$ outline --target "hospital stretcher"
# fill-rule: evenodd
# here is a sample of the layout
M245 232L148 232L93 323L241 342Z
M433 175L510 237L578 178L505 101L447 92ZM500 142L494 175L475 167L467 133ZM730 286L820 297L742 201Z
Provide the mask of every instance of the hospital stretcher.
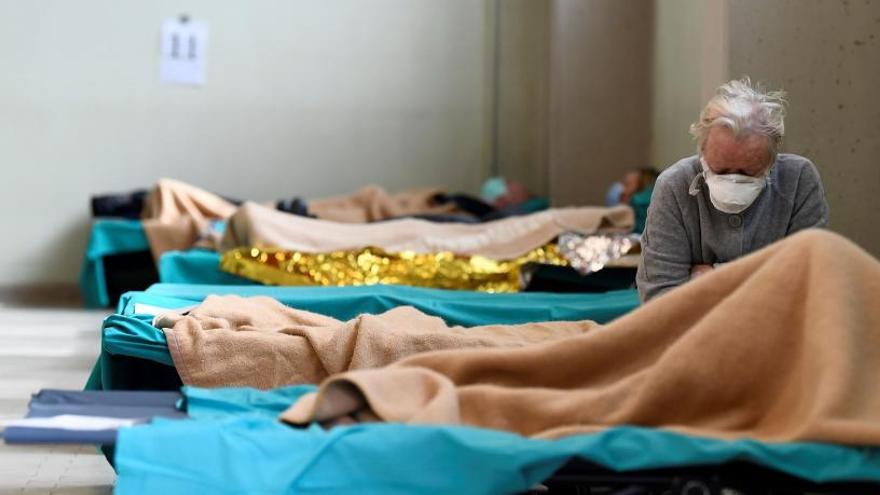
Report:
M112 307L125 292L142 290L157 282L183 284L226 285L255 285L257 282L220 270L221 254L211 250L196 248L185 251L173 251L165 253L160 257L158 264L154 262L142 223L138 220L110 219L96 219L93 224L80 275L80 290L87 307ZM571 268L546 265L537 265L531 273L525 290L531 292L601 292L633 288L635 276L635 264L627 266L609 267L588 275L580 275Z
M96 219L93 223L80 274L80 290L87 308L108 307L115 303L124 292L144 288L159 281L159 275L151 254L148 241L141 222L137 220L123 219Z
M303 394L316 389L307 385L263 391L244 388L210 389L183 387L181 401L176 393L108 393L116 397L100 397L107 392L41 392L31 401L29 416L45 417L54 411L142 417L138 411L158 410L152 423L118 429L114 436L118 495L133 493L336 493L615 494L620 495L823 494L867 494L880 492L880 449L872 446L848 446L805 442L769 443L746 439L722 440L681 434L662 429L619 426L594 433L553 440L532 439L496 430L456 426L372 423L325 428L315 425L300 429L278 422L276 416Z
M496 294L396 286L310 287L225 286L158 284L143 292L130 292L121 297L116 313L103 321L101 352L86 386L89 390L173 390L181 385L169 353L164 333L152 324L153 316L161 311L197 305L209 295L233 294L243 296L270 296L288 306L346 320L363 313L378 314L399 306L407 305L443 319L450 325L472 326L492 324L513 324L539 321L590 320L605 323L636 308L640 304L635 290L627 290L593 294L585 293L569 294L535 293Z

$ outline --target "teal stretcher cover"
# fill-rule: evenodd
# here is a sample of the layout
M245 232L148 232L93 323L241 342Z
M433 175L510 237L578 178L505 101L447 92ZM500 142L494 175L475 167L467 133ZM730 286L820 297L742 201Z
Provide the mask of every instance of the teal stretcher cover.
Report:
M132 292L122 296L118 313L133 314L135 303L153 304L157 297L177 299L180 306L198 304L209 295L233 294L243 296L269 296L288 306L318 313L346 321L363 313L378 314L403 305L413 306L423 312L443 318L448 324L466 326L493 324L514 324L539 321L575 321L587 319L605 323L636 308L639 304L637 290L624 290L601 293L517 293L492 294L482 292L436 289L389 285L337 287L278 287L257 285L247 286L161 284L152 286L143 292Z
M218 252L202 249L194 249L186 251L173 251L165 253L161 256L158 264L159 280L164 283L187 284L234 285L256 285L254 281L221 271L219 267L221 256Z
M152 316L138 313L148 306L164 308L179 308L198 304L211 294L263 295L273 297L285 305L345 320L364 313L377 314L399 306L410 305L426 313L440 317L449 324L469 327L490 324L514 324L539 321L590 320L605 323L636 308L640 302L636 290L615 291L597 294L585 293L567 294L533 293L495 294L467 291L455 291L397 286L318 287L217 286L156 284L144 292L129 292L121 297L117 313L108 317L102 325L102 351L85 388L95 390L113 390L120 387L123 371L117 369L111 356L118 355L146 359L173 367L164 333L151 324Z
M815 482L846 481L880 481L880 449L812 443L765 443L749 440L726 441L683 435L651 428L617 427L595 434L574 436L559 440L535 440L496 430L441 426L411 426L379 423L342 426L327 431L315 426L299 430L278 422L274 417L300 395L315 389L309 385L262 392L251 389L204 389L184 387L190 420L156 420L153 424L122 429L116 442L115 465L117 470L116 495L159 493L166 495L200 493L231 494L304 494L315 493L402 494L510 494L523 492L544 480L574 456L614 470L623 471L696 465L713 465L735 460L748 461Z
M110 303L106 285L103 262L104 256L149 250L149 244L141 222L136 220L110 219L98 219L93 222L89 242L85 253L80 276L80 289L87 307L108 307Z

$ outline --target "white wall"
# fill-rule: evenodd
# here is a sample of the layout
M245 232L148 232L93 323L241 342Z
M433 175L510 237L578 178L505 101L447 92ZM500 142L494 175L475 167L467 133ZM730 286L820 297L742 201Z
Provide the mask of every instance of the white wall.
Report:
M690 124L696 121L702 108L720 84L727 80L727 0L655 0L656 22L654 37L654 60L652 156L653 164L657 169L662 169L695 152L696 145L688 131Z
M807 156L814 161L823 179L830 208L830 227L853 240L876 256L880 256L880 229L876 226L880 211L880 99L877 94L880 83L880 2L831 2L820 0L739 0L730 2L730 69L733 76L746 74L775 88L788 91L789 109L786 122L785 150Z
M499 37L498 131L498 166L500 175L524 183L533 192L543 195L548 193L547 144L547 126L549 98L549 70L552 0L500 0L499 5Z
M628 170L649 164L652 114L652 45L654 25L654 6L652 1L596 0L554 0L552 12L549 121L548 144L550 193L555 206L604 204L607 188Z
M0 177L4 185L0 200L0 227L5 241L0 263L0 285L75 281L86 242L89 194L150 186L160 176L175 177L233 197L265 199L298 195L317 196L348 191L370 181L392 189L431 184L474 190L483 175L486 156L487 33L485 0L427 1L397 0L294 0L114 2L110 0L34 1L0 0ZM163 86L158 81L158 31L161 20L184 13L210 23L207 85L198 89Z
M880 211L880 165L880 100L876 95L880 80L880 2L834 2L822 0L655 0L657 11L654 100L653 155L658 166L666 166L678 158L694 152L694 144L687 134L687 125L694 121L716 85L724 80L747 75L773 89L785 89L789 102L784 150L812 158L821 173L831 211L830 228L857 242L876 256L880 256L880 229L873 226Z

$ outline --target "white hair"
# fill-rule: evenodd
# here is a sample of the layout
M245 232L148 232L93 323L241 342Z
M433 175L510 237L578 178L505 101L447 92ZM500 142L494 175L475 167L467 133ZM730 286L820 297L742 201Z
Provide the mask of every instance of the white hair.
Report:
M784 135L785 91L766 91L759 85L753 85L748 76L737 80L730 81L718 87L715 94L709 101L701 112L699 120L690 126L690 133L698 140L698 153L701 153L710 129L715 126L723 126L728 128L738 137L754 133L768 137L768 148L773 161L776 157Z

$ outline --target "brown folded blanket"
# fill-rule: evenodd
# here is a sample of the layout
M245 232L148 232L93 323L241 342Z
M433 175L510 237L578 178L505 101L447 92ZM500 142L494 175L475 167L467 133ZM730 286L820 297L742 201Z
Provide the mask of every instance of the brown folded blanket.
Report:
M205 247L215 247L218 241L206 235L210 221L227 219L238 207L215 194L178 180L160 179L147 196L142 214L145 230L154 258L158 260L161 254L168 251L188 249L201 241ZM437 205L433 203L433 198L444 190L437 188L414 189L391 195L377 186L367 186L351 194L309 201L309 213L326 220L355 223L369 222L407 215L437 213L453 213L457 211L454 204Z
M518 347L580 334L596 326L593 322L554 322L506 326L496 325L467 328L449 327L439 318L426 315L410 307L400 307L379 315L363 315L346 322L304 311L289 308L268 297L211 296L185 316L170 314L157 318L156 325L164 330L172 358L183 383L202 387L243 386L266 388L295 384L318 383L330 375L348 370L383 366L410 355L432 350L496 347Z
M165 251L188 249L193 246L207 229L211 221L228 218L236 210L236 206L214 194L182 182L170 179L160 179L146 198L142 215L144 228L154 259L158 260Z
M383 189L374 185L368 185L356 191L352 194L308 201L308 213L320 219L346 223L365 223L405 216L421 214L437 214L462 213L453 203L437 204L434 200L438 194L443 193L444 189L436 188L414 189L391 195Z
M323 253L377 247L389 252L413 251L419 253L443 252L447 251L461 255L480 255L496 259L515 259L547 243L566 231L588 234L601 229L626 233L632 229L634 218L632 209L625 206L611 208L591 207L555 209L478 224L438 223L415 219L400 219L371 224L343 224L290 215L252 203L246 203L230 218L220 248L225 251L239 247L268 247L313 253Z
M355 371L329 378L317 393L304 397L281 417L293 423L375 417L394 422L464 424L508 430L531 436L556 437L625 424L659 427L720 438L749 437L766 441L816 441L863 445L880 444L880 263L846 239L825 231L807 231L782 241L707 274L598 329L576 337L518 349L478 349L420 354L383 369Z

